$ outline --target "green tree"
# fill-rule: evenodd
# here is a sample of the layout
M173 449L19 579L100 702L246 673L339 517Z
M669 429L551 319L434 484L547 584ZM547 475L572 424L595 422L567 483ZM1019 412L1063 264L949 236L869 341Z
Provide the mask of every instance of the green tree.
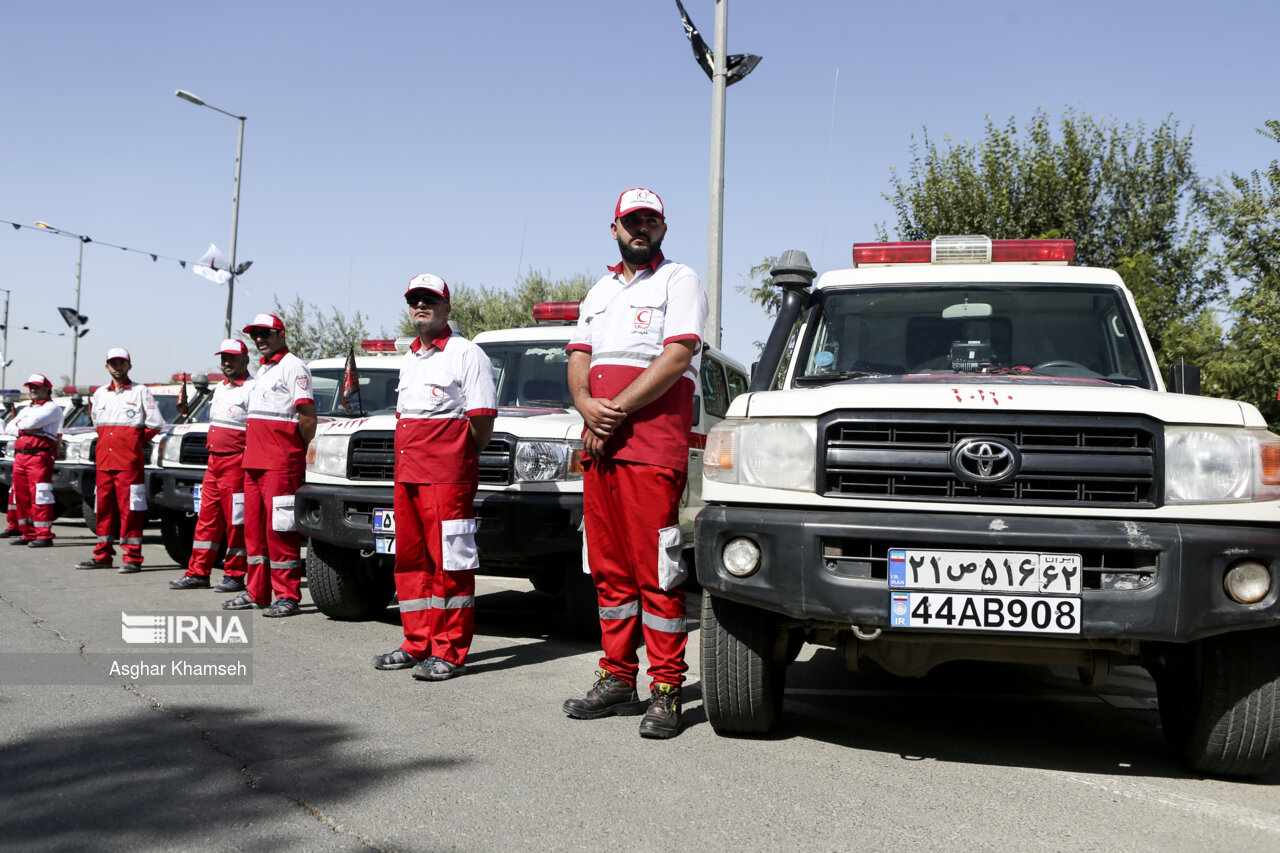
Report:
M1280 428L1280 402L1276 399L1280 381L1280 198L1280 160L1273 160L1265 172L1253 171L1246 177L1233 173L1215 183L1209 194L1209 217L1222 237L1224 259L1232 275L1245 283L1240 293L1231 302L1234 323L1229 332L1222 379L1225 395L1247 401L1259 407L1274 429ZM1257 132L1280 144L1280 120L1270 120Z
M300 296L295 296L294 301L286 307L275 296L273 312L282 319L285 324L289 350L304 361L320 358L345 356L353 345L358 350L361 341L369 337L365 324L365 319L359 311L349 318L335 307L331 306L331 313L327 314L317 305L304 303ZM251 339L248 343L251 353L256 351Z
M593 281L586 273L553 281L546 274L534 271L519 278L513 291L483 287L472 288L464 284L450 285L452 306L450 318L458 322L467 338L471 338L480 332L531 324L533 320L532 309L535 303L553 301L579 302L584 298ZM416 334L406 310L397 328L397 335L412 336Z
M1163 363L1170 331L1194 323L1206 307L1225 294L1225 277L1211 250L1204 186L1194 167L1191 134L1183 135L1171 117L1149 131L1143 124L1102 123L1069 111L1060 118L1056 139L1049 116L1038 110L1022 133L1012 119L1001 129L988 118L984 140L977 144L944 142L941 146L925 133L923 143L911 145L912 161L905 176L891 173L891 192L884 194L896 213L898 235L904 240L925 240L945 234L984 234L993 238L1074 238L1076 263L1116 269L1133 292L1157 355ZM884 227L879 228L880 239L888 239Z

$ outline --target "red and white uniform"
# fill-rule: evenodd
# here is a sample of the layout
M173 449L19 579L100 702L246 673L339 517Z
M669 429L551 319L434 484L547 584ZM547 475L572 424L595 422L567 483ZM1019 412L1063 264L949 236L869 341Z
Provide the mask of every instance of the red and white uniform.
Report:
M394 506L396 525L395 579L405 640L401 648L419 660L435 656L453 664L463 664L473 639L475 574L478 563L475 536L474 499L478 483L478 452L470 435L470 417L497 415L496 395L489 358L478 346L447 328L427 346L415 339L400 368L395 439Z
M63 414L61 407L48 400L33 400L31 404L19 411L5 428L5 433L17 436L14 446L15 457L12 472L10 499L16 510L16 525L24 540L53 539L52 525L55 502L51 483L57 436Z
M587 559L598 595L604 655L599 666L621 679L634 684L638 670L637 649L642 635L648 651L650 680L679 687L688 668L683 658L687 639L685 596L679 584L681 539L677 507L685 485L693 403L701 356L695 353L689 368L663 395L626 418L604 446L605 460L584 460L584 528ZM589 386L591 396L612 399L635 380L673 342L693 340L701 351L701 336L708 314L708 300L698 275L687 266L666 260L660 254L626 282L621 263L594 285L580 307L579 323L566 349L591 354Z
M227 544L223 567L225 578L243 577L246 573L247 555L244 538L244 474L242 459L245 446L246 424L253 379L248 376L235 380L225 379L215 388L210 404L210 426L206 440L210 459L201 485L201 502L194 534L193 548L186 576L209 577L225 533Z
M111 563L118 528L124 563L142 564L141 542L147 506L144 468L147 443L159 432L164 420L148 387L133 382L118 386L114 381L93 392L91 418L97 430L96 467L96 522L97 544L93 556L95 560Z
M300 599L301 564L300 537L296 529L293 500L305 474L305 450L298 424L298 405L313 403L311 372L301 360L284 349L263 361L249 394L243 459L244 479L244 538L248 556L246 589L255 602L263 606L269 604L272 589L278 598Z

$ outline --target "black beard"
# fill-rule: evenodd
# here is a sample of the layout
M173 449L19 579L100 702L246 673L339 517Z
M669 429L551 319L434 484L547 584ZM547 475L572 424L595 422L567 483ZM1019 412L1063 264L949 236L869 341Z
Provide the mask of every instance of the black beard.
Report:
M647 246L641 247L632 247L620 236L617 240L622 260L633 267L638 268L649 263L659 253L662 243L661 238L655 241L651 240Z

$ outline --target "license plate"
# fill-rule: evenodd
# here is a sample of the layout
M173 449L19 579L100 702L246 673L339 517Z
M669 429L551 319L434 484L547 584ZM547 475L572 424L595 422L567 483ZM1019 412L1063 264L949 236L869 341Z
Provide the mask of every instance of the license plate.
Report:
M890 591L890 626L894 628L952 631L972 631L1065 634L1075 635L1081 632L1081 599L1077 597L992 595L960 593L908 591L898 592Z
M375 536L375 553L384 554L395 554L395 522L393 509L375 508L373 512L373 529Z
M888 584L891 589L921 589L993 593L1014 593L1034 595L1081 595L1081 558L1079 554L1024 552L983 552L952 550L929 550L893 548L888 551Z
M202 495L202 485L193 485L192 489L193 507L193 512L198 515L201 511Z

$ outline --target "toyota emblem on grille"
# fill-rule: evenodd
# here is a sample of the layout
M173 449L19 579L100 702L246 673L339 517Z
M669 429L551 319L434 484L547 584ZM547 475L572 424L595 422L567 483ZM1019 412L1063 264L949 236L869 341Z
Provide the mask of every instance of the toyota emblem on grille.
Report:
M1021 454L1016 445L1006 440L997 438L972 437L959 440L949 453L950 468L962 481L976 485L997 485L1012 479L1018 472L1021 466Z

